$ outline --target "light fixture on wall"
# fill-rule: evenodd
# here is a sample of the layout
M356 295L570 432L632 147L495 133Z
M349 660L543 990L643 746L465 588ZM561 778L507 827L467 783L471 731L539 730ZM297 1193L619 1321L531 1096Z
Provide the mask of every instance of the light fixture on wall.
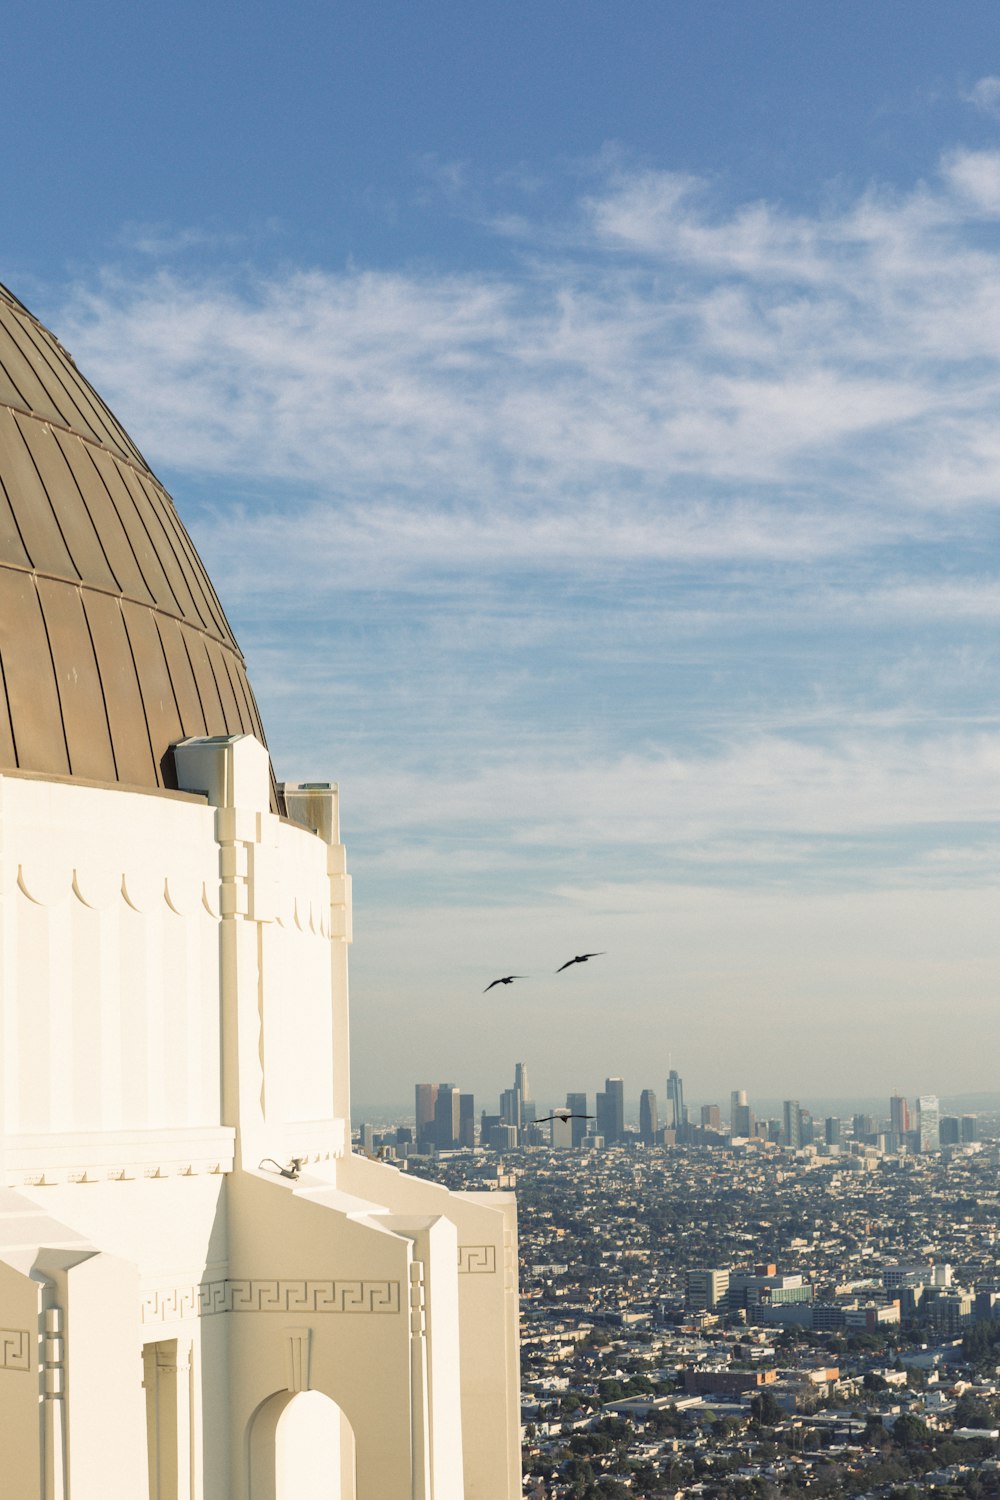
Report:
M293 1158L290 1166L282 1166L273 1158L265 1158L259 1163L258 1170L262 1170L269 1162L282 1177L293 1180L298 1179L302 1158Z

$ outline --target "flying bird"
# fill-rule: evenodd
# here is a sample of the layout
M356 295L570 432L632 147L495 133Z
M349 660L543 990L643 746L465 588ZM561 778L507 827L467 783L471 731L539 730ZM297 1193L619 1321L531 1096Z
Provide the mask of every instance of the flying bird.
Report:
M588 953L576 956L562 965L555 972L561 972L565 969L575 964L583 963L596 956L602 956L606 950L603 950L599 953Z
M544 1123L555 1120L562 1121L576 1119L583 1119L587 1120L596 1118L594 1116L564 1112L560 1112L536 1120L531 1123L538 1124Z
M496 985L500 984L504 985L508 985L518 979L526 978L527 976L510 975L496 979L489 984L483 992L486 993Z

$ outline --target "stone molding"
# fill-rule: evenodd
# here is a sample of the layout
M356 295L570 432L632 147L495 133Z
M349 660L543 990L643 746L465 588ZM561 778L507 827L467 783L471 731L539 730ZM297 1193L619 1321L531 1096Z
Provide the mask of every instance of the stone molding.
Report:
M30 1342L31 1336L29 1330L0 1328L0 1369L15 1371L29 1372L31 1367L30 1358Z
M484 1245L461 1245L458 1249L458 1274L495 1274L497 1267L495 1246L491 1244Z
M8 1136L4 1164L8 1186L34 1186L203 1174L229 1174L234 1167L235 1129L227 1126L169 1128L158 1131L114 1131L70 1134L46 1133Z
M400 1282L393 1280L321 1280L269 1278L249 1279L228 1278L204 1283L151 1289L144 1294L141 1309L142 1324L164 1323L225 1313L259 1312L368 1313L372 1314L399 1313L401 1305Z

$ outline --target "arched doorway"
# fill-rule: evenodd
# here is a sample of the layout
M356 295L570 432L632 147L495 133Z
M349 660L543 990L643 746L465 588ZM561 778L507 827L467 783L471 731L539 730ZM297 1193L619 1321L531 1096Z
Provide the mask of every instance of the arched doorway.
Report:
M285 1391L274 1394L257 1409L251 1421L249 1446L250 1500L356 1500L354 1433L341 1408L323 1393L313 1391L296 1393Z

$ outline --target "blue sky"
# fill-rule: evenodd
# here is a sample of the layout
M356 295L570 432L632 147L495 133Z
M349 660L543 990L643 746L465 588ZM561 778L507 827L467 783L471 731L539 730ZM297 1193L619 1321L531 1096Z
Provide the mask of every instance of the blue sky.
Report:
M209 566L248 659L280 777L340 780L357 895L353 971L355 1096L363 1103L407 1098L415 1078L454 1079L489 1100L523 1057L544 1103L620 1072L630 1093L659 1088L671 1056L694 1099L719 1100L737 1085L770 1097L990 1088L997 1045L998 503L1000 493L1000 36L995 5L725 3L138 6L13 4L7 16L5 110L15 134L0 163L4 280L58 332L169 486ZM589 947L608 956L555 978L556 965ZM509 971L531 978L484 999L484 984Z

